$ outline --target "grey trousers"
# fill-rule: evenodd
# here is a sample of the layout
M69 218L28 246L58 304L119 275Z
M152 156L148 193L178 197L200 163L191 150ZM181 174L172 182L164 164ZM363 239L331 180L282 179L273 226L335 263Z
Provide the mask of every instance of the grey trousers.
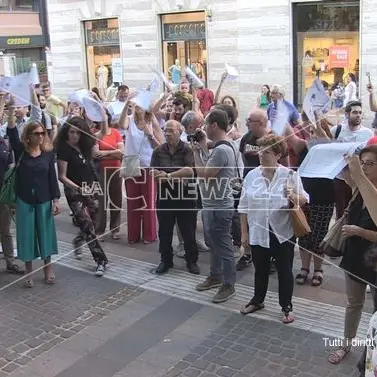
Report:
M11 214L9 208L5 204L0 204L0 239L3 252L4 256L7 266L14 264L13 247L13 240L10 232L11 218Z
M211 251L211 276L215 277L222 280L224 284L228 284L234 286L236 279L236 271L234 257L234 251L231 234L232 216L233 218L234 209L228 209L220 210L203 208L202 213L204 230L204 234L207 234L209 244Z

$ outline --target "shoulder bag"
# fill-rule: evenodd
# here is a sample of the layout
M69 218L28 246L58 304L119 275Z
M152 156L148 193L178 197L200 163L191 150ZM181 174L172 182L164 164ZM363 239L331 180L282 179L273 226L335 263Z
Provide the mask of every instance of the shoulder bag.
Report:
M138 154L130 155L124 155L120 172L120 177L123 178L127 179L128 178L132 178L141 177L141 171L140 156L142 149L146 136L144 135L143 139L140 145L139 153Z
M4 181L2 186L0 190L0 203L5 204L9 206L14 206L16 202L17 198L16 191L16 172L23 158L25 152L23 152L17 162L16 166L9 169L5 172Z
M338 219L335 223L329 230L321 243L319 247L320 251L326 255L332 258L339 257L343 255L344 251L344 238L342 235L342 227L347 224L349 210L351 205L356 198L359 193L359 189L356 189L350 201L341 218Z

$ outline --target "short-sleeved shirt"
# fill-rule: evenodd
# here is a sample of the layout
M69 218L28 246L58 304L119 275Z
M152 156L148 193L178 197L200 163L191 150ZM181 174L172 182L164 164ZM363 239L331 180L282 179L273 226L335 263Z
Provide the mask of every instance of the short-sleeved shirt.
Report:
M62 102L62 100L58 97L54 95L51 95L46 101L46 107L49 114L52 114L57 120L60 116L60 114L61 110L60 105Z
M286 100L283 100L283 102L287 109L288 109L289 115L288 121L291 126L294 127L299 119L300 119L300 115L296 107L290 102ZM268 117L272 125L278 114L277 105L275 102L271 102L267 109L267 113Z
M344 124L341 126L341 130L337 138L338 141L347 142L360 142L360 143L368 141L373 135L373 131L369 128L362 126L355 130L354 131L349 128L348 124ZM336 135L338 126L333 126L330 131L333 137Z
M167 142L154 149L151 160L150 167L168 173L172 173L185 167L195 167L195 163L193 153L190 147L187 143L180 141L173 155L170 151ZM195 182L191 179L175 179L170 182L164 182L158 185L158 193L157 195L159 200L167 199L176 201L181 199L185 201L188 200L196 200L196 192L192 192L192 184Z
M100 151L109 151L118 149L118 144L123 142L122 136L119 131L113 128L110 128L110 134L102 137L98 142L98 146ZM100 162L100 166L103 170L108 167L111 168L120 168L121 164L121 159L101 159Z
M68 162L66 177L70 180L76 184L76 185L81 186L84 182L89 185L93 183L96 177L95 176L91 165L91 161L78 151L67 143L64 143L57 151L57 159Z
M237 164L235 151L237 151L236 143L230 142L233 147L223 144L216 146L215 147L205 163L205 167L221 168L216 177L206 179L200 178L200 189L203 208L210 209L232 209L234 206L233 192L231 184L233 179L237 177Z

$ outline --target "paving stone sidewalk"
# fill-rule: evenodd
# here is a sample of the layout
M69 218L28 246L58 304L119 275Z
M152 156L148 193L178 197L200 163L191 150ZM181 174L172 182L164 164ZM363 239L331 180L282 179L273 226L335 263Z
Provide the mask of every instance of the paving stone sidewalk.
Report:
M0 328L0 377L5 376L18 368L27 364L33 359L75 335L90 325L94 324L142 292L142 290L128 287L121 283L106 279L99 279L91 275L67 268L55 265L55 269L58 279L56 285L48 286L43 282L41 271L35 277L35 286L32 290L23 288L21 281L9 286L17 278L4 272L0 273Z
M332 366L327 360L330 349L326 347L322 336L276 323L234 314L230 318L203 341L200 345L196 347L166 373L163 377L270 377L274 376L299 377L315 377L319 376L338 377L345 377L360 376L355 366L360 356L360 349L353 350L339 366Z

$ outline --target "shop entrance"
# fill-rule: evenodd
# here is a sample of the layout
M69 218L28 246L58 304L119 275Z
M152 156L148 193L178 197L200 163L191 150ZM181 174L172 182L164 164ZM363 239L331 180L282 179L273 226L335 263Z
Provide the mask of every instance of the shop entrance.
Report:
M331 95L331 89L337 84L344 87L346 77L350 72L356 76L356 83L358 87L359 75L359 38L360 6L358 1L341 1L339 2L297 3L293 5L295 63L294 74L295 89L294 94L295 104L302 105L306 91L311 85L316 76L327 84Z
M188 66L205 84L207 81L207 48L206 41L205 12L190 12L187 13L162 15L163 56L163 69L166 76L175 84L179 84L181 79L181 69Z

